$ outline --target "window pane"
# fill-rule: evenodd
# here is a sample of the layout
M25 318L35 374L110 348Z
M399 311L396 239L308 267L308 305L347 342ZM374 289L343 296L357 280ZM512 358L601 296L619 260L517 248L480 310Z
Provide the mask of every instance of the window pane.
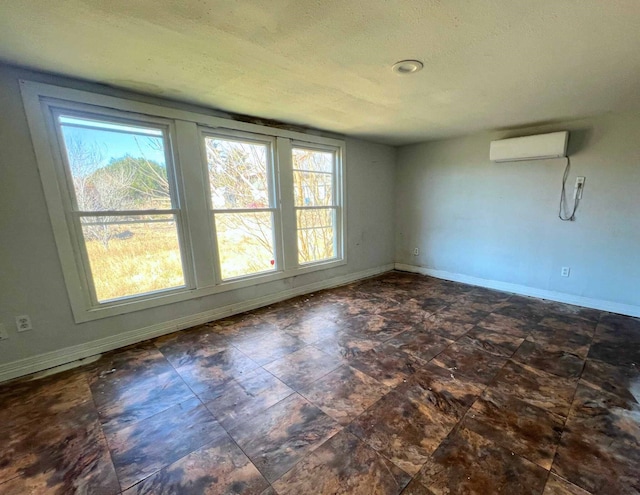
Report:
M298 259L300 264L315 262L334 258L337 256L335 240L335 211L332 209L317 209L307 210L297 210L298 244Z
M58 118L74 187L77 205L79 211L103 211L171 208L171 203L166 165L164 136L160 129L120 124L61 115Z
M332 174L301 171L293 171L294 184L295 206L328 206L333 204L332 185Z
M275 270L275 256L273 238L273 218L271 212L256 212L254 213L215 213L215 220L216 232L220 262L222 279L226 279L263 272Z
M333 173L334 152L330 152L311 150L300 148L293 148L292 152L293 164L293 168L296 170L303 170L329 173Z
M98 301L103 302L109 300L173 288L186 286L181 259L176 223L173 215L164 215L142 216L137 215L132 217L115 216L95 217L81 217L81 224Z
M205 143L208 166L212 205L214 209L229 209L266 208L270 207L268 181L268 162L269 146L265 144L246 142L215 137L205 137Z

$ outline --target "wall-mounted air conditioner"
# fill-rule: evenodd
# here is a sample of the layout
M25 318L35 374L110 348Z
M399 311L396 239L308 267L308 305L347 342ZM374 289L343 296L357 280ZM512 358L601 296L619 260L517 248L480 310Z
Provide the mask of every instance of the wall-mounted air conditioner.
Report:
M497 162L517 161L556 158L565 157L566 153L569 133L566 131L557 132L530 136L506 139L491 142L490 147L490 160Z

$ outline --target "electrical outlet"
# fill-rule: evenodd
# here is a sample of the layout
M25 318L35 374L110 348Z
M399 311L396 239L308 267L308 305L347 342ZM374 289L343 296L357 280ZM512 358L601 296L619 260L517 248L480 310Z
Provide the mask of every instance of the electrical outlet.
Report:
M584 176L580 176L576 178L576 181L574 189L574 199L582 199L583 192L584 188L585 178Z
M8 339L9 337L8 333L5 326L2 324L0 324L0 341Z
M415 247L417 248L414 248L413 253L414 256L418 256L420 252L419 248Z
M16 324L18 332L20 332L29 331L33 329L31 321L29 316L27 315L21 315L16 317Z
M561 276L564 277L569 277L570 273L570 267L562 267L561 272Z

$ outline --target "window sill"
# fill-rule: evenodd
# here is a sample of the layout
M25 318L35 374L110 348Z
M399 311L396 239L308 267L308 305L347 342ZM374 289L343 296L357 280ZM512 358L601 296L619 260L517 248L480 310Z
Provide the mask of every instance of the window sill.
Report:
M346 259L339 259L305 265L294 269L272 273L268 273L234 280L226 281L214 286L191 289L179 289L154 294L143 299L113 301L107 304L89 308L73 308L74 319L76 323L81 323L144 310L222 293L260 285L309 273L318 272L346 265Z

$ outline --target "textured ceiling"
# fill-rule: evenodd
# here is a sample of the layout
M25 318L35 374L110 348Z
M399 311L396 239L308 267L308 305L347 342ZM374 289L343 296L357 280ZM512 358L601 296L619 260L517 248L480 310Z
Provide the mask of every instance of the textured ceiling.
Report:
M530 124L640 107L640 0L401 0L237 0L0 0L0 60L25 66L204 105L227 111L299 124L395 144L402 144L490 129ZM403 58L422 59L426 68L413 76L398 76L390 71L391 64Z

